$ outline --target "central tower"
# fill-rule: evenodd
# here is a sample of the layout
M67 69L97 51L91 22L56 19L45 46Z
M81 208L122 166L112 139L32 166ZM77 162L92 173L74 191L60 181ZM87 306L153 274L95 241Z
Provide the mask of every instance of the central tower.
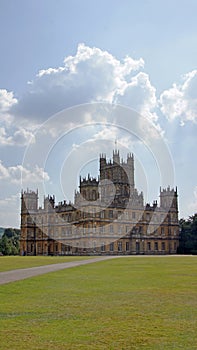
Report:
M111 188L110 183L114 184L115 190L115 194L114 201L117 202L128 200L130 196L134 191L134 159L133 154L129 153L127 156L127 160L125 163L122 159L120 162L119 150L113 150L113 158L108 161L106 159L106 155L101 153L100 158L100 170L101 192L101 199L106 196L110 197L110 190ZM109 186L109 191L107 190Z

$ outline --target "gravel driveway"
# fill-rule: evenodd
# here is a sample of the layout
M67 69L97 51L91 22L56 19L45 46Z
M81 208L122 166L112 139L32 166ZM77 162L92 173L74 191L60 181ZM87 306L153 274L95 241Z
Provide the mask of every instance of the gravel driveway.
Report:
M0 285L16 281L21 280L35 276L41 275L47 273L56 271L64 269L93 263L110 259L117 258L117 256L106 256L104 257L98 257L86 260L82 260L70 262L54 264L35 267L23 269L18 269L4 272L0 272Z

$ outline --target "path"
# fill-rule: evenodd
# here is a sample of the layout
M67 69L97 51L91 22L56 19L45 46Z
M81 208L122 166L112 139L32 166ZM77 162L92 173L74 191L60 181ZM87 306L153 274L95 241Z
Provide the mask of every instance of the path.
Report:
M18 269L4 272L0 272L0 285L16 281L21 280L35 276L41 275L47 273L56 271L64 269L93 263L110 259L117 258L117 256L107 256L103 257L99 257L86 260L82 260L70 262L62 263L47 265L36 267L22 269Z

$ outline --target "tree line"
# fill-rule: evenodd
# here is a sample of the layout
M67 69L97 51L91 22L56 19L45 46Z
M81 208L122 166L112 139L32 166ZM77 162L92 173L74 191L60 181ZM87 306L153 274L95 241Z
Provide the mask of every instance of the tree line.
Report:
M182 254L197 254L197 213L192 216L190 216L187 220L183 219L180 220L180 239L179 246L177 252L177 253Z
M191 216L187 219L182 219L179 221L180 225L180 239L179 246L177 250L178 255L179 254L197 254L197 213L192 216ZM6 228L1 238L0 239L0 254L3 255L17 255L20 253L19 240L20 235L20 231L19 229L11 228Z
M1 255L19 255L20 248L19 245L20 230L19 229L11 228L6 228L0 240L0 251Z

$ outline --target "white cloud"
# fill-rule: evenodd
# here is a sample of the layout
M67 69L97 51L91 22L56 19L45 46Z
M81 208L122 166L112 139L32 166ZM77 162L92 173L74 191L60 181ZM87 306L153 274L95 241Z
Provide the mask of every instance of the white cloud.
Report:
M119 102L124 105L131 106L135 109L140 113L144 112L144 111L148 110L148 111L156 107L156 89L151 85L148 74L141 72L135 76L131 78L131 81L126 84L122 90L123 91L119 91L117 98L118 102Z
M180 118L181 122L181 125L183 125L184 121L188 121L197 122L197 70L193 70L183 76L182 80L182 84L176 85L178 84L174 83L171 89L166 90L161 94L160 99L161 110L168 120L172 121L176 118Z
M52 68L40 71L32 82L28 86L28 90L24 96L22 96L17 105L13 107L12 112L17 115L24 118L30 122L42 122L48 120L49 117L66 108L88 103L99 102L104 102L126 106L135 110L146 119L152 122L148 135L146 127L139 122L139 126L142 130L146 129L144 133L145 137L155 137L156 134L153 129L157 129L158 133L163 133L158 123L158 117L155 111L157 105L156 90L150 82L149 75L139 70L143 69L144 63L142 58L135 60L128 56L121 61L117 59L111 54L96 47L91 48L79 43L76 55L66 57L62 67ZM63 123L60 128L56 117L54 126L50 120L50 128L47 132L55 138L63 128L69 128L79 124L78 109L75 114L73 110L69 113L66 113ZM84 108L84 114L81 119L81 123L90 123L96 121L101 122L108 122L109 116L107 115L105 120L103 114L94 113L94 106L87 119L87 114ZM132 119L132 123L138 123L138 115L136 114L135 119L137 120ZM130 115L126 125L130 125L131 121ZM41 130L44 132L44 125Z
M33 81L28 86L28 90L24 96L22 96L17 105L12 108L12 113L34 120L42 121L57 112L66 108L85 103L98 102L116 102L117 95L121 94L127 87L136 71L143 67L144 63L143 59L135 60L130 57L126 57L121 62L109 53L94 47L92 48L88 47L83 44L79 44L77 51L75 56L67 56L64 61L64 66L56 68L50 68L45 70L41 70ZM141 76L139 75L135 84L143 85L140 81ZM131 107L134 101L131 101Z
M17 103L17 100L14 96L13 92L9 92L5 89L0 89L0 112L5 112L9 111L12 106Z
M0 180L6 179L9 178L9 172L7 168L3 165L1 161L0 162Z
M4 127L0 127L0 144L3 145L9 145L11 140L10 136L8 136Z
M25 146L23 145L28 145L29 143L33 143L35 142L35 138L34 134L31 131L21 128L17 130L12 137L12 142L14 145Z
M13 92L9 92L5 89L0 89L0 126L6 125L5 126L7 127L11 125L13 121L14 118L9 112L12 107L17 104L17 100L14 96ZM0 141L1 143L1 139Z
M116 97L115 102L119 103L125 106L131 107L148 120L152 123L152 127L149 125L152 137L157 135L153 132L156 128L159 133L164 133L158 123L158 117L154 109L157 107L156 89L151 83L148 74L143 72L139 72L138 74L131 78L131 81L125 84L124 88L117 93ZM148 134L146 129L145 131L144 136L150 135L150 131ZM143 130L143 124L139 127ZM146 127L147 129L147 124Z
M23 146L28 144L29 140L35 142L31 127L48 120L49 117L66 108L87 103L98 102L104 102L124 105L135 110L153 123L153 130L155 126L160 133L161 129L158 123L158 117L154 109L157 105L156 92L150 81L148 74L140 71L144 66L144 62L142 58L136 60L128 56L120 61L108 52L95 47L91 48L83 44L79 44L76 54L65 58L63 67L51 68L40 71L33 81L29 82L27 91L17 102L12 93L6 93L4 90L4 95L9 97L11 112L15 119L15 124L18 128L11 132L11 127L10 129L3 125L0 134L0 139L1 145L12 145ZM47 133L55 137L59 134L62 128L75 127L78 123L79 117L78 112L67 113L64 119L64 125L61 124L61 128L57 125L55 120L54 126L51 120ZM94 107L87 120L87 113L85 113L81 119L81 123L90 123L94 121L103 122L108 121L108 115L105 121L103 115L94 113ZM136 113L136 121L133 117L132 123L138 123ZM44 132L44 124L41 131ZM130 117L128 122L130 125ZM145 129L146 138L147 133Z
M14 180L12 181L18 183L21 179L22 176L22 183L25 184L35 184L39 183L43 181L47 181L49 180L49 176L47 172L45 172L43 168L41 168L36 165L34 170L28 169L22 166L23 165L17 165L19 166L11 167L9 169L11 178Z
M28 130L30 128L25 128L21 123L21 126L19 122L16 118L14 121L14 116L11 116L10 111L13 106L17 105L18 101L17 100L14 96L13 92L9 92L5 89L0 89L0 145L3 146L24 146L30 143L35 141L32 131Z
M18 129L12 133L11 129L12 131L11 127L10 129L4 127L0 127L0 145L3 146L25 146L31 143L34 143L35 141L35 137L32 131L27 130L23 128Z
M27 184L25 185L31 184L35 184L39 183L43 181L48 181L49 177L48 173L43 170L44 169L37 166L36 165L34 170L30 169L21 165L12 166L8 167L4 166L2 162L0 160L0 180L3 181L8 181L13 184Z

